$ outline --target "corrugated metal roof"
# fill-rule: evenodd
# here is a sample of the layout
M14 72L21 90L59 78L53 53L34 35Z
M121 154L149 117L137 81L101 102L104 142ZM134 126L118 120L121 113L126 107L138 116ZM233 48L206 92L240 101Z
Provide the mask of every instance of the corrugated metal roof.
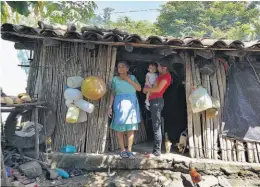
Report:
M140 44L164 45L184 47L210 48L237 49L260 49L260 40L250 41L249 42L237 40L221 40L205 38L186 37L184 38L168 38L156 36L151 36L147 38L144 38L136 34L130 34L122 32L118 30L106 30L97 28L89 27L82 27L80 32L78 32L74 29L69 30L54 27L49 25L45 28L40 23L38 28L35 28L22 25L17 25L6 23L1 25L2 39L18 42L23 42L25 38L30 38L30 39L42 37L50 37L64 39L75 39L85 41L89 41L114 42L124 42ZM24 37L18 37L22 35Z

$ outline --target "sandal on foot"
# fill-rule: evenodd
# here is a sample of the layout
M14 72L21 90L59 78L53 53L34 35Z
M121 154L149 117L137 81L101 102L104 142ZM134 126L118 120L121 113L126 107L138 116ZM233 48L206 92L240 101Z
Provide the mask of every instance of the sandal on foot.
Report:
M128 156L128 158L133 159L135 159L135 157L133 153L131 152L127 152Z
M124 158L128 158L129 157L127 151L125 150L119 153L120 157Z

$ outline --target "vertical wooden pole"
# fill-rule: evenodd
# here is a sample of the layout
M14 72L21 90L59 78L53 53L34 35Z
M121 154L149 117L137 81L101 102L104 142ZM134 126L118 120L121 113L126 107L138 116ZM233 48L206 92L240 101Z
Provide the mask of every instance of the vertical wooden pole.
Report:
M232 152L231 154L232 149L231 146L232 148L231 141L229 138L224 138L226 139L227 153L227 160L229 161L233 161L232 156Z
M219 115L214 118L213 119L213 157L214 159L218 159L218 141L219 137L218 137L220 122L220 114L217 114ZM210 80L212 88L212 95L215 99L220 100L219 95L219 88L217 82L217 77L215 72L210 78ZM214 60L213 63L216 64L215 59L212 60ZM222 148L222 145L221 146Z
M33 110L33 120L35 124L35 159L38 159L39 157L39 134L37 126L38 122L38 109L36 105L35 108Z
M1 186L11 186L10 182L6 174L6 169L4 163L4 157L2 153L2 147L0 148L1 154Z
M231 140L231 147L232 153L232 157L234 161L237 161L237 157L236 152L235 142L234 141L236 140Z
M201 137L203 137L202 126L203 125L201 119L201 114L198 114L197 118L198 124L197 129L198 127L198 143L200 158L204 158L203 148L202 143L203 138ZM197 86L198 85L201 85L201 79L199 69L197 65L195 64L196 81ZM193 60L194 62L194 58L193 56Z
M252 143L252 145L254 149L253 152L254 150L254 159L256 163L260 163L259 162L257 151L256 143Z
M112 81L114 75L116 60L117 52L117 48L113 47L112 49L111 62L109 74L108 79L108 93L110 99L110 97ZM117 136L116 138L116 133L112 132L114 131L112 130L108 127L108 129L110 132L111 149L111 151L113 151L116 149L117 143L116 145L117 139L116 141ZM109 98L106 106L106 108L108 108L109 102ZM109 127L109 124L108 125Z
M189 97L191 93L191 66L188 53L186 51L185 54L185 66L186 72L186 96L187 108L188 126L188 131L189 149L189 153L192 159L195 156L194 149L193 130L192 121L192 115L191 104L189 100Z
M199 131L200 127L200 124L198 118L199 118L199 114L197 113L192 113L192 119L193 127L194 135L193 133L194 138L195 150L195 154L196 158L200 158L199 149L199 142L198 137L201 132ZM191 84L192 86L196 86L197 84L195 67L194 58L193 56L190 56L191 70L191 75L192 73L191 80L192 78Z
M254 162L254 158L253 147L251 143L252 142L248 142L246 143L247 145L248 159L249 162L252 163Z
M256 143L257 152L258 154L258 159L260 163L260 143Z
M222 114L224 103L224 92L223 81L222 77L227 75L223 74L225 75L221 75L221 71L220 70L221 68L219 62L216 62L217 71L216 69L217 82L219 90L219 97L221 108L219 112L219 118L218 116L219 122L219 137L221 149L221 155L222 160L227 160L226 149L226 141L223 137L222 133L223 131L223 126L224 128L222 121Z

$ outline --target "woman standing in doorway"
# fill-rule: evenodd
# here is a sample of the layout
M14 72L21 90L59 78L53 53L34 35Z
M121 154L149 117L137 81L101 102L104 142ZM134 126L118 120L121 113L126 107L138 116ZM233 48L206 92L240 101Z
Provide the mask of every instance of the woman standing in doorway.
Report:
M169 70L171 66L172 59L166 56L166 57L161 58L158 63L157 61L158 67L158 71L160 75L157 78L155 86L151 88L144 88L143 91L145 93L150 92L151 93L149 97L151 115L154 134L154 142L152 155L156 156L160 156L161 154L162 135L161 128L161 112L164 106L164 102L163 95L171 83L172 78L170 72L169 74Z
M136 95L136 91L141 91L141 87L134 75L128 75L129 67L126 61L120 61L117 66L118 75L113 77L112 84L112 91L110 97L110 102L108 110L108 114L111 119L113 113L112 123L110 127L116 131L119 144L121 149L120 156L123 158L134 158L132 151L132 147L134 140L134 131L138 129L139 123L141 122L140 117L140 110L138 100ZM127 133L128 141L128 148L129 149L125 150L124 141L124 133Z

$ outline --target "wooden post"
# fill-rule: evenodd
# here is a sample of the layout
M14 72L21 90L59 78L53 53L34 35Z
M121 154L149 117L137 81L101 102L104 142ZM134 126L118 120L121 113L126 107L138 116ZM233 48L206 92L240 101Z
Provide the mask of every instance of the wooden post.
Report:
M1 154L1 186L11 186L10 182L6 174L6 169L4 163L4 157L2 153L2 147L0 148Z
M256 163L260 163L259 162L258 156L256 143L252 143L253 148L254 150L253 149L254 153L254 159Z
M201 119L201 115L203 114L198 114L197 119L198 126L197 124L198 132L198 143L200 158L204 158L203 148L202 144L203 146L202 142L203 138L201 137L203 137L202 126L203 125ZM201 79L199 69L197 65L195 65L196 80L197 86L198 84L201 85ZM194 61L194 58L193 59Z
M219 132L220 120L220 114L218 114L213 120L213 157L214 159L218 159L218 143L219 135L218 137ZM212 88L212 95L215 99L220 100L219 95L219 88L217 82L217 77L215 72L210 78L210 80ZM223 146L220 143L221 147ZM215 60L214 63L216 63Z
M260 143L256 143L256 146L258 155L258 159L260 162Z
M237 161L237 157L236 152L235 142L234 141L236 140L231 140L231 145L232 153L232 157L234 161Z
M39 134L37 126L38 122L38 109L36 105L35 108L33 110L33 120L32 120L35 124L35 155L36 153L35 158L35 159L39 159Z
M232 148L231 142L229 138L224 138L226 139L227 153L227 160L229 161L233 161L232 156L231 150L232 152L231 146Z
M201 132L200 131L200 124L198 118L199 118L199 114L197 113L193 113L192 116L193 127L194 135L193 133L194 138L195 150L195 154L196 158L200 158L199 149L199 142L198 137ZM193 56L190 56L191 70L191 75L192 73L191 80L192 78L191 84L192 86L196 86L197 84L195 67L194 58Z
M247 145L248 159L249 162L252 163L254 162L254 158L253 147L251 143L252 142L246 142Z
M188 53L186 51L185 56L185 66L186 72L186 96L187 108L188 126L188 131L189 149L189 153L192 159L195 155L194 150L193 131L192 120L192 115L191 104L189 100L189 97L191 93L191 66Z

